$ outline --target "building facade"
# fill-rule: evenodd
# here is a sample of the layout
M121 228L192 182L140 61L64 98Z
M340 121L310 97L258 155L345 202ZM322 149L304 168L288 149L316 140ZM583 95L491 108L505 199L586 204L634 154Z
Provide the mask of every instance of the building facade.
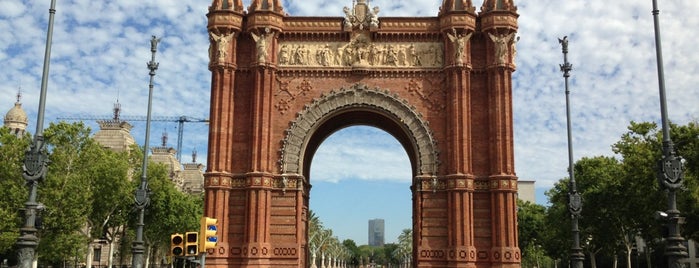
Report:
M368 221L368 246L383 246L385 243L385 225L383 219L373 219Z

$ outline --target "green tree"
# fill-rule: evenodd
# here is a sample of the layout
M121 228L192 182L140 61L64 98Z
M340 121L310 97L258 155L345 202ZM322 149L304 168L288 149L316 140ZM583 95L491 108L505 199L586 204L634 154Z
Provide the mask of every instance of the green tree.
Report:
M542 230L545 230L545 225L546 207L528 201L524 201L517 199L517 205L518 209L517 213L518 223L519 247L522 253L522 265L526 267L540 267L540 263L548 258L544 253L542 246L544 239Z
M683 233L689 238L699 242L699 122L695 121L682 126L673 125L671 129L671 136L676 146L678 153L685 161L684 183L687 190L680 197L679 204L679 208L683 215L686 219L686 223L683 227Z
M168 175L169 174L168 167L162 164L150 162L147 171L147 178L150 191L150 203L146 208L144 222L145 226L144 231L144 241L149 248L148 253L156 253L155 257L159 257L162 253L167 252L166 248L169 248L169 241L171 233L184 233L190 231L199 231L199 220L203 214L203 195L191 195L178 191ZM132 214L131 222L136 223L138 219L138 214L135 210ZM137 184L140 184L140 175L139 178L133 180L135 190ZM135 225L133 225L131 230L135 230Z
M348 253L348 264L354 265L358 265L359 264L359 260L358 258L359 254L359 250L357 245L355 241L351 239L345 239L342 243L345 248L347 249Z
M412 229L403 229L398 237L398 247L392 252L392 256L400 261L400 263L405 262L407 258L411 258L413 249L413 234Z
M661 144L662 137L655 123L646 122L642 123L631 122L627 132L622 135L620 140L611 147L617 158L603 157L584 158L575 163L575 173L579 191L583 200L583 207L580 224L581 231L580 235L584 249L590 257L591 265L595 268L597 252L604 252L616 265L617 255L623 253L626 266L631 268L631 253L635 246L636 239L640 236L651 249L645 249L648 266L652 264L650 252L661 250L657 244L661 236L659 232L663 223L656 220L653 216L655 211L663 211L667 209L665 192L660 189L657 179L658 163L662 153ZM693 122L685 126L671 125L671 134L679 155L684 157L686 166L684 181L686 191L678 191L678 205L688 224L684 225L684 234L690 237L696 237L699 223L699 194L697 188L697 181L699 137L699 127ZM546 220L547 231L544 237L546 251L553 256L565 258L570 247L570 219L567 212L567 202L568 180L564 179L555 184L547 194L552 205L547 211Z
M627 206L629 210L633 210L640 234L646 243L657 252L662 252L662 245L657 243L661 236L660 231L663 223L653 218L654 211L663 211L667 209L667 198L664 191L660 188L657 177L659 171L658 162L662 155L662 134L655 123L647 122L631 122L628 132L623 135L620 141L613 145L613 151L623 157L625 183L631 191L643 197L629 202L623 202L622 206ZM697 161L695 149L699 140L699 130L696 123L691 123L685 126L670 125L670 131L676 150L680 156L685 158L687 167L683 181L687 191L678 191L678 205L683 217L696 224L687 224L683 226L684 234L691 234L696 228L697 206L697 199L690 194L696 191L697 187L696 167ZM646 258L650 266L651 262L651 256L647 253Z
M575 163L574 168L578 189L582 192L583 206L580 223L582 227L581 239L584 244L583 246L590 259L591 267L597 267L597 253L602 252L616 252L621 251L619 241L624 241L624 249L628 249L629 255L633 239L637 233L638 227L630 216L628 208L619 206L619 200L635 200L631 198L642 198L624 188L621 163L613 157L597 156L598 157L583 158Z
M78 256L84 256L85 246L90 239L84 232L88 218L92 211L93 193L91 189L93 179L89 171L96 162L104 149L92 140L90 136L90 129L80 122L70 124L62 122L59 123L51 123L44 133L49 151L49 169L45 180L39 184L38 201L44 204L45 208L43 212L43 226L39 233L41 240L38 247L38 254L42 262L57 264L69 259L77 261Z
M618 161L611 157L598 156L590 158L583 158L574 164L574 174L576 179L577 189L583 201L583 207L579 223L581 246L589 257L591 267L596 267L596 256L598 252L614 252L617 248L616 242L620 232L608 223L612 222L617 227L626 225L619 218L624 216L616 207L620 197L616 187L620 182L621 167ZM568 207L569 178L566 178L558 182L547 194L552 205L547 212L545 224L548 231L538 238L544 241L544 247L551 256L567 260L572 246L571 219ZM523 245L526 250L531 245Z
M542 240L542 245L548 256L562 260L564 264L568 262L568 257L572 243L570 230L571 226L570 216L567 205L568 201L568 179L566 178L555 183L552 188L545 193L551 205L547 208L545 218L545 228L546 232L541 232ZM583 211L587 209L586 204L583 199Z
M95 197L92 202L92 211L88 218L88 232L90 236L90 241L97 239L104 241L109 245L110 252L107 261L107 265L111 267L113 263L114 243L118 236L124 229L128 221L128 216L133 206L133 196L134 188L129 177L130 169L128 152L115 152L111 150L102 150L93 164L88 171L92 181L91 188ZM89 248L92 244L88 242L88 249L85 263L90 264L93 250Z
M0 220L0 251L0 255L4 258L13 258L15 254L11 250L19 235L19 227L22 223L19 211L27 200L27 190L26 183L22 176L22 165L24 160L25 150L29 147L30 139L28 135L18 137L10 133L9 129L5 127L0 127L0 158L3 162L0 166Z

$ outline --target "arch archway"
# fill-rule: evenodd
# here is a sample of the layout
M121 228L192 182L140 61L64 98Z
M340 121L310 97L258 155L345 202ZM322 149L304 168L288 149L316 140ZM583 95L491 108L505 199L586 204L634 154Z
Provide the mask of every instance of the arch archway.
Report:
M345 8L346 17L294 17L286 13L278 0L254 0L246 12L241 1L214 0L207 15L210 38L211 102L207 167L205 175L205 215L219 219L219 244L206 255L209 268L252 267L306 267L306 232L310 184L308 180L311 157L325 138L339 128L355 124L375 126L389 132L402 144L410 159L412 172L413 250L413 267L519 267L520 259L517 238L516 207L517 178L514 169L512 103L512 74L514 70L515 45L512 40L517 30L517 11L511 0L496 1L486 0L478 13L469 1L456 5L454 1L444 1L436 17L404 18L380 18L368 1L353 1L354 6Z
M401 143L408 154L412 166L413 176L435 176L438 164L438 149L429 126L413 108L407 105L407 101L400 99L386 90L370 89L365 85L357 84L349 88L343 88L323 96L304 108L286 131L287 135L283 142L280 161L283 174L308 176L312 156L324 139L335 131L348 126L360 124L372 126L382 129L392 135Z
M283 176L298 177L303 179L306 185L313 185L310 181L310 168L313 157L318 148L326 138L336 131L349 126L358 125L365 125L379 128L385 131L397 139L407 153L411 164L412 176L411 192L413 203L413 226L421 227L421 218L415 216L418 201L420 197L417 193L423 189L420 182L426 178L432 178L436 180L439 152L431 130L420 114L397 96L391 94L389 90L371 89L361 84L356 84L348 88L342 88L337 91L331 91L312 102L304 108L286 131L286 137L282 144L280 164ZM308 210L310 201L310 194L305 194L303 202L303 210ZM302 245L308 245L307 228L301 240ZM421 229L413 230L413 234L421 234Z

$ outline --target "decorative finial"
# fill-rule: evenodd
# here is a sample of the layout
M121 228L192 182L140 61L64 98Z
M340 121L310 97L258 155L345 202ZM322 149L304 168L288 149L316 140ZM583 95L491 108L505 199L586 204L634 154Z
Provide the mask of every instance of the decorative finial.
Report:
M151 41L151 47L152 57L151 61L147 63L147 66L149 70L150 70L149 75L153 76L155 75L155 71L158 69L159 63L155 62L155 55L157 51L157 46L160 41L160 38L156 38L153 34Z
M560 68L566 78L570 76L570 72L572 69L572 64L571 64L567 61L568 45L568 41L567 36L564 36L561 40L559 37L559 42L562 46L562 51L564 55L564 64L560 65Z
M21 93L21 87L19 87L18 90L16 97L17 97L17 103L20 103L22 94Z
M165 147L167 146L167 142L168 136L167 132L163 132L162 137L162 146Z
M157 46L160 40L160 38L155 38L157 37L153 35L151 41L151 50L152 52L156 52L157 50Z
M562 38L559 38L559 42L562 46L563 53L567 53L568 51L568 41L567 36L565 36L561 39Z
M192 153L192 163L196 163L197 152L195 148Z
M113 120L115 121L119 121L121 106L118 100L118 98L115 104L114 103L113 114Z

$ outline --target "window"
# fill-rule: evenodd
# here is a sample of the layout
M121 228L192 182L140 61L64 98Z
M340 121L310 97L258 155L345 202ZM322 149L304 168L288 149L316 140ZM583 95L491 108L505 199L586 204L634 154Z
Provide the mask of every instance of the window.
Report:
M93 261L96 262L100 262L101 260L101 248L95 248L93 252Z

